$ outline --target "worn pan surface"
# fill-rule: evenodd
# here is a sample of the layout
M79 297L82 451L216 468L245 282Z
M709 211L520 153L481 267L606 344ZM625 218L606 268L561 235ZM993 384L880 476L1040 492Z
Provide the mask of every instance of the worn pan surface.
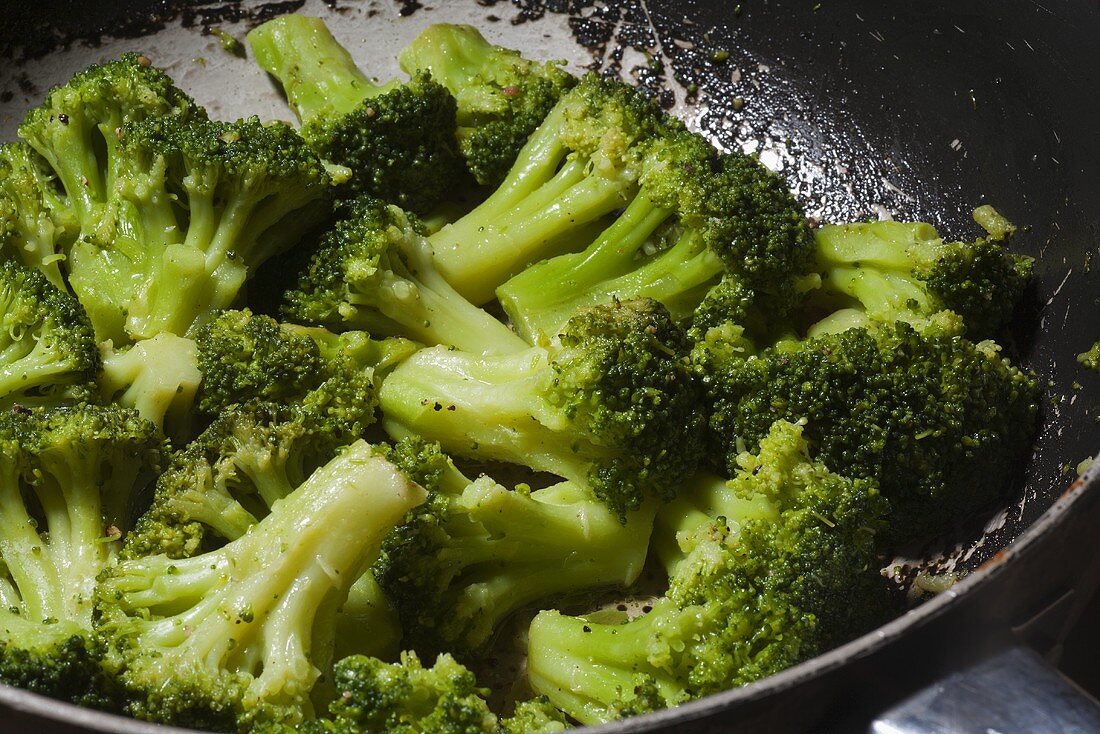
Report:
M1043 651L1055 647L1100 577L1094 527L1100 519L1100 483L1094 470L1077 482L1074 466L1100 449L1100 375L1084 372L1073 358L1100 336L1100 146L1096 134L1100 111L1100 6L1091 0L932 0L911 4L848 1L558 0L287 0L282 2L42 0L34 4L4 0L0 10L0 133L10 138L25 109L78 69L128 50L143 51L217 116L291 117L276 91L251 61L226 53L211 28L239 35L267 16L300 9L323 16L369 71L383 79L396 74L395 52L429 22L474 22L492 39L539 57L566 59L575 72L589 67L617 74L652 89L670 107L722 147L753 151L784 176L816 217L833 221L884 216L924 219L956 238L976 235L969 211L989 202L1015 222L1026 225L1015 246L1037 258L1036 284L1006 342L1049 383L1043 403L1039 441L1001 507L992 509L949 542L915 552L905 580L918 568L967 574L959 584L875 633L760 683L669 711L609 726L608 731L858 730L880 708L942 673L1019 638ZM0 686L0 730L152 732L165 729L76 709Z

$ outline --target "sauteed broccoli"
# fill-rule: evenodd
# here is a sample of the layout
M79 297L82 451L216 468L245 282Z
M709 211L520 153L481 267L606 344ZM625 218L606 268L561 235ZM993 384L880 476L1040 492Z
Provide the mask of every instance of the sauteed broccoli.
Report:
M995 341L1028 285L1032 261L1013 250L1013 227L988 206L974 212L988 236L949 242L924 222L811 223L779 177L743 153L720 153L635 87L492 45L470 26L431 26L399 55L409 81L373 82L320 20L291 13L261 25L247 37L256 61L279 80L301 128L253 119L216 122L147 57L133 54L79 73L26 115L17 140L0 146L0 618L0 682L149 721L241 734L547 733L653 711L763 678L855 637L901 611L880 568L899 543L936 540L995 500L1032 439L1039 381ZM520 678L494 694L485 675L502 653L527 658Z

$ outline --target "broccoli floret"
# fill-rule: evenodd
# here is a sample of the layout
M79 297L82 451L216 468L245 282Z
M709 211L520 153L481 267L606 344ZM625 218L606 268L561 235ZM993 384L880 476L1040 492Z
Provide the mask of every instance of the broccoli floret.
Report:
M15 258L27 266L41 270L53 286L66 289L60 265L79 232L79 225L74 213L44 160L24 142L0 144L0 249L6 256Z
M96 230L114 189L125 174L121 170L131 162L129 154L120 151L120 132L130 124L147 120L164 120L169 124L179 124L183 121L205 119L205 113L160 70L152 66L148 58L131 53L103 65L90 67L74 76L65 84L51 90L42 105L30 111L19 129L19 135L45 159L64 190L68 204L82 232L88 234Z
M706 376L712 400L711 427L732 470L741 446L756 447L775 419L807 420L806 434L818 457L839 473L876 481L894 508L890 527L883 537L892 542L939 534L1001 491L1014 463L1032 440L1039 393L1034 376L1012 365L992 342L975 343L933 325L920 332L903 321L871 330L859 328L800 341L785 341L743 360L731 360L725 369Z
M312 475L247 534L217 550L182 560L162 555L123 560L102 577L98 594L103 632L117 644L121 680L129 691L128 712L139 718L211 730L242 730L254 721L294 723L311 714L310 691L328 666L337 609L361 571L375 559L382 536L413 506L423 500L424 491L407 480L393 465L374 454L366 442L357 442Z
M398 448L391 457L401 467L409 457L421 463L407 473L431 491L427 502L411 511L400 526L386 537L374 574L394 604L405 631L404 644L426 655L446 650L465 658L478 652L507 615L534 602L579 591L628 586L638 578L646 558L655 504L649 502L642 510L630 514L625 525L585 488L566 482L532 492L523 486L511 491L484 475L472 481L466 478L443 456L443 467L436 453Z
M441 347L422 350L397 367L383 383L379 393L385 428L397 439L413 433L438 442L448 453L473 459L505 461L549 472L591 489L617 513L639 508L647 494L670 498L684 478L692 474L702 452L700 437L704 422L691 373L684 336L660 303L643 300L606 304L577 312L554 344L503 356L479 356Z
M1079 364L1088 369L1100 371L1100 340L1092 345L1088 351L1078 354L1076 359Z
M0 409L14 404L53 405L90 399L100 365L100 356L91 325L83 308L72 296L50 284L43 272L9 261L0 264Z
M295 244L325 213L329 177L319 160L289 127L252 118L231 123L166 119L149 120L123 128L118 136L119 173L111 208L92 237L73 247L70 264L70 283L92 318L98 336L119 345L165 332L185 336L215 310L233 305L245 280L263 261Z
M500 723L504 734L555 734L571 728L564 714L552 704L543 695L531 699L519 702L516 706L512 715L501 719Z
M563 96L530 137L504 180L482 204L429 237L441 273L464 297L479 305L492 300L496 288L529 264L563 252L579 250L604 228L604 217L629 204L637 192L645 158L666 134L683 130L682 124L663 115L657 103L628 85L589 74Z
M528 345L496 318L461 297L436 270L432 250L419 225L398 208L376 199L362 198L342 209L343 215L332 230L323 235L307 271L302 276L297 288L286 293L282 315L290 320L325 326L337 332L356 328L373 334L402 335L424 343L454 346L473 353L509 353L525 349Z
M676 321L686 322L702 307L699 329L707 322L735 320L743 324L754 304L766 301L768 314L779 317L791 312L800 300L797 276L811 270L814 239L805 217L781 180L754 159L737 153L718 157L705 138L683 130L665 139L643 164L639 191L616 220L584 250L537 263L497 288L497 295L519 333L531 342L556 332L577 308L617 299L653 298L668 307ZM719 285L718 292L708 299L707 292Z
M882 587L873 552L875 530L881 525L885 505L871 482L834 475L821 462L811 462L799 426L779 422L760 448L779 462L759 480L753 468L765 465L766 457L737 471L730 483L738 498L749 500L762 493L775 512L767 518L710 516L704 511L699 525L679 538L683 554L672 575L668 590L645 615L619 623L595 617L571 617L552 610L539 613L529 629L528 677L532 687L573 718L588 725L676 704L766 677L858 635L868 623L880 620L868 611L882 608Z
M975 219L991 227L990 236L971 242L945 242L930 224L887 221L823 226L815 232L817 262L822 278L822 292L831 308L849 306L815 326L814 334L867 324L867 320L890 322L903 319L920 328L939 311L949 310L962 318L972 339L990 338L1008 319L1030 280L1033 259L1006 251L1003 240L1015 230L988 206L975 211Z
M0 681L86 705L110 709L115 699L111 677L102 664L105 650L92 632L95 579L117 555L120 533L129 526L132 505L144 473L155 470L163 447L156 428L129 409L86 405L82 407L9 411L0 415L0 557Z
M391 663L365 656L352 656L336 662L334 674L337 696L329 707L328 715L307 723L302 728L304 734L358 734L365 731L374 734L415 734L422 731L443 734L500 734L498 720L485 701L486 691L478 687L473 673L446 654L439 656L432 667L425 669L414 652L402 652L399 662Z
M562 69L563 62L538 63L522 57L517 51L490 44L474 26L436 23L423 30L399 55L400 66L408 73L429 72L434 79L446 87L456 99L458 143L468 168L480 184L495 186L502 182L531 133L539 126L563 93L576 83L576 78Z
M110 342L101 345L102 371L99 376L100 391L106 401L137 409L141 416L158 426L170 437L180 440L190 439L193 428L191 410L202 376L199 370L195 341L167 333L163 333L117 351Z
M202 380L199 410L214 416L236 404L255 400L278 402L299 399L325 380L326 366L316 342L307 336L296 334L284 328L272 317L254 314L248 309L223 311L197 330L195 337Z
M358 68L321 19L288 13L252 29L247 38L257 63L280 82L301 125L301 135L322 158L350 169L350 177L343 185L343 195L369 194L418 212L425 212L447 196L465 174L456 142L456 106L450 92L426 75L418 75L406 83L375 84Z

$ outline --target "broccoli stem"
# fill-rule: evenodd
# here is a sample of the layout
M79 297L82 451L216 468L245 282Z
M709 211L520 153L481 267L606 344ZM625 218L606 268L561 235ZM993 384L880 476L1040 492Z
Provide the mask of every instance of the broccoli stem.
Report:
M303 124L334 113L349 114L366 99L386 91L387 87L375 85L356 65L348 51L334 38L322 19L291 13L264 23L249 33L248 39L258 64L281 82L290 104Z
M500 286L497 295L519 334L534 344L540 335L553 336L578 308L607 303L615 299L651 298L666 305L675 321L689 317L709 288L726 269L720 258L704 246L698 234L691 230L682 232L670 248L647 257L643 249L672 214L671 210L658 207L643 189L617 219L583 252L563 255L537 263Z
M531 136L504 182L492 195L465 217L444 227L429 237L440 273L467 299L478 305L491 301L499 285L531 263L577 246L572 238L579 227L597 220L627 203L637 188L623 171L610 176L587 171L588 161L573 155L562 162L566 149L559 137L564 115L559 106Z
M36 529L37 524L26 510L18 470L11 458L6 457L3 463L3 480L0 484L0 537L4 538L2 551L4 563L18 591L14 595L17 599L16 603L7 606L23 610L27 619L39 621L49 618L62 607L61 596L62 590L52 556L42 551L42 541Z
M394 439L417 434L438 442L446 452L468 457L509 462L552 473L579 484L586 482L588 467L577 457L576 433L568 430L569 422L563 412L540 395L547 370L548 353L536 346L517 353L484 357L437 347L420 351L404 362L383 382L379 394L384 427ZM586 454L598 453L598 447L586 447Z
M527 675L533 689L548 697L552 703L585 725L596 725L616 717L608 702L626 703L630 700L640 674L652 676L662 699L672 705L687 697L681 683L663 669L671 666L679 651L654 646L651 641L664 639L677 640L690 639L692 628L704 626L702 607L679 610L666 598L655 603L648 614L627 622L602 624L580 617L571 617L554 610L540 612L529 627ZM650 657L665 664L659 666L650 661Z

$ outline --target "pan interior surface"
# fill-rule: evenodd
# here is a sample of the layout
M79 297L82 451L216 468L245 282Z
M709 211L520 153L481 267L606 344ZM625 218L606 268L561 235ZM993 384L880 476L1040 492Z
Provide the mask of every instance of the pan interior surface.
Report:
M574 73L589 69L617 75L652 90L662 103L722 148L749 151L786 179L813 217L823 222L891 218L929 221L953 239L978 235L969 212L987 202L1023 228L1013 247L1036 258L1035 282L1003 342L1045 381L1038 438L1003 506L990 509L946 542L914 551L907 579L919 569L960 574L975 571L1038 520L1076 476L1076 466L1100 450L1100 374L1084 371L1074 358L1100 336L1100 145L1094 133L1100 115L1100 67L1090 53L1100 32L1100 9L1087 3L1054 5L938 0L916 4L783 0L735 3L697 0L554 0L314 1L224 3L207 0L73 4L57 0L11 9L0 42L10 60L0 72L0 130L8 140L25 109L81 67L133 50L149 55L215 116L230 119L255 113L266 119L291 117L279 93L250 59L229 55L210 31L216 27L239 37L260 20L294 10L321 15L369 73L385 79L397 73L396 52L430 22L475 23L489 39L536 57L565 59Z

